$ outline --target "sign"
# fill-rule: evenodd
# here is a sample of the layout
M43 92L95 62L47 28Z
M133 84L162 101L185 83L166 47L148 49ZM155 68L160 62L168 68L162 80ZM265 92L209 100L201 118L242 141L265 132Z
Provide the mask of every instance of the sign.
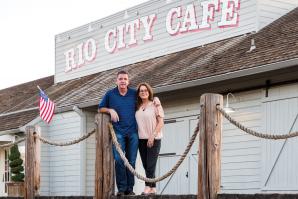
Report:
M103 50L111 54L118 53L122 50L128 49L137 46L140 42L145 43L154 40L154 26L158 20L164 20L164 27L169 36L174 37L180 34L186 34L190 32L199 32L209 30L213 28L225 28L238 26L239 20L240 0L208 0L204 1L199 1L200 10L202 11L200 20L196 16L199 14L194 3L189 4L184 7L180 6L172 8L167 12L165 19L158 19L156 13L141 17L109 29L106 33L103 41L96 41L95 39L91 38L64 52L65 62L65 73L81 67L85 64L89 63L95 60L98 52L99 53ZM211 27L211 22L214 22L216 13L218 13L220 17L216 21L216 27ZM104 49L97 49L97 42L104 42ZM143 34L140 41L137 39L136 34ZM185 13L181 11L185 9Z

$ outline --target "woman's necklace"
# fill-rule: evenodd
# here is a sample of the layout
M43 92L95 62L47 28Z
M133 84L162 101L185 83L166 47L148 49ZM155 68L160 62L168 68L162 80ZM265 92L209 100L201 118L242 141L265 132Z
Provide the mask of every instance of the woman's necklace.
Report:
M142 107L141 107L143 111L145 111L149 103L149 102L145 104L142 104Z

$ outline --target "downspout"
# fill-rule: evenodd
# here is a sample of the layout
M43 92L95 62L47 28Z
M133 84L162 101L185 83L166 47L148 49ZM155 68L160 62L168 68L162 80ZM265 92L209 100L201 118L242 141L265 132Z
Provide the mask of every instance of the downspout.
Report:
M86 157L86 146L87 148L86 140L84 140L80 142L80 195L86 195L86 162L87 164ZM86 114L80 109L76 106L73 106L73 110L80 116L80 132L81 132L80 136L87 133L87 127Z

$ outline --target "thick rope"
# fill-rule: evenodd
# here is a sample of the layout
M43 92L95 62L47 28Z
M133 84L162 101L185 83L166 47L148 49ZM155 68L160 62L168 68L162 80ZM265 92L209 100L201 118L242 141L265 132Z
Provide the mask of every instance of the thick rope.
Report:
M22 142L25 141L25 138L22 138L14 142L6 144L0 145L0 148L8 148L12 147L12 146Z
M298 131L292 133L286 134L276 135L278 134L271 134L259 133L253 130L246 127L238 122L229 115L219 106L217 106L217 110L219 110L224 117L233 124L240 129L249 134L254 136L266 139L275 139L273 140L281 139L285 139L294 137L298 136Z
M118 143L117 138L115 132L111 123L108 124L109 127L112 139L112 141L121 158L124 162L124 164L134 176L138 177L137 178L146 182L152 183L156 182L161 181L173 174L181 164L190 150L198 133L199 133L199 125L197 125L197 126L186 148L186 149L172 169L162 176L160 177L153 178L149 178L145 177L138 173L136 171L130 164L121 148L120 144Z
M65 142L59 142L48 140L42 137L35 134L35 137L41 140L43 143L51 145L60 146L67 146L71 145L76 144L91 136L94 132L95 134L95 129L92 130L92 131L74 140Z

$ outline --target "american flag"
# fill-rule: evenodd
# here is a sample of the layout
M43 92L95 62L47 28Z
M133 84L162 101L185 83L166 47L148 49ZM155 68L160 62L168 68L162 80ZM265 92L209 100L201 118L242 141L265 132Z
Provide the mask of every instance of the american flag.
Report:
M55 106L54 102L51 101L45 93L45 92L40 89L39 107L40 111L40 116L45 122L50 123L54 114Z

